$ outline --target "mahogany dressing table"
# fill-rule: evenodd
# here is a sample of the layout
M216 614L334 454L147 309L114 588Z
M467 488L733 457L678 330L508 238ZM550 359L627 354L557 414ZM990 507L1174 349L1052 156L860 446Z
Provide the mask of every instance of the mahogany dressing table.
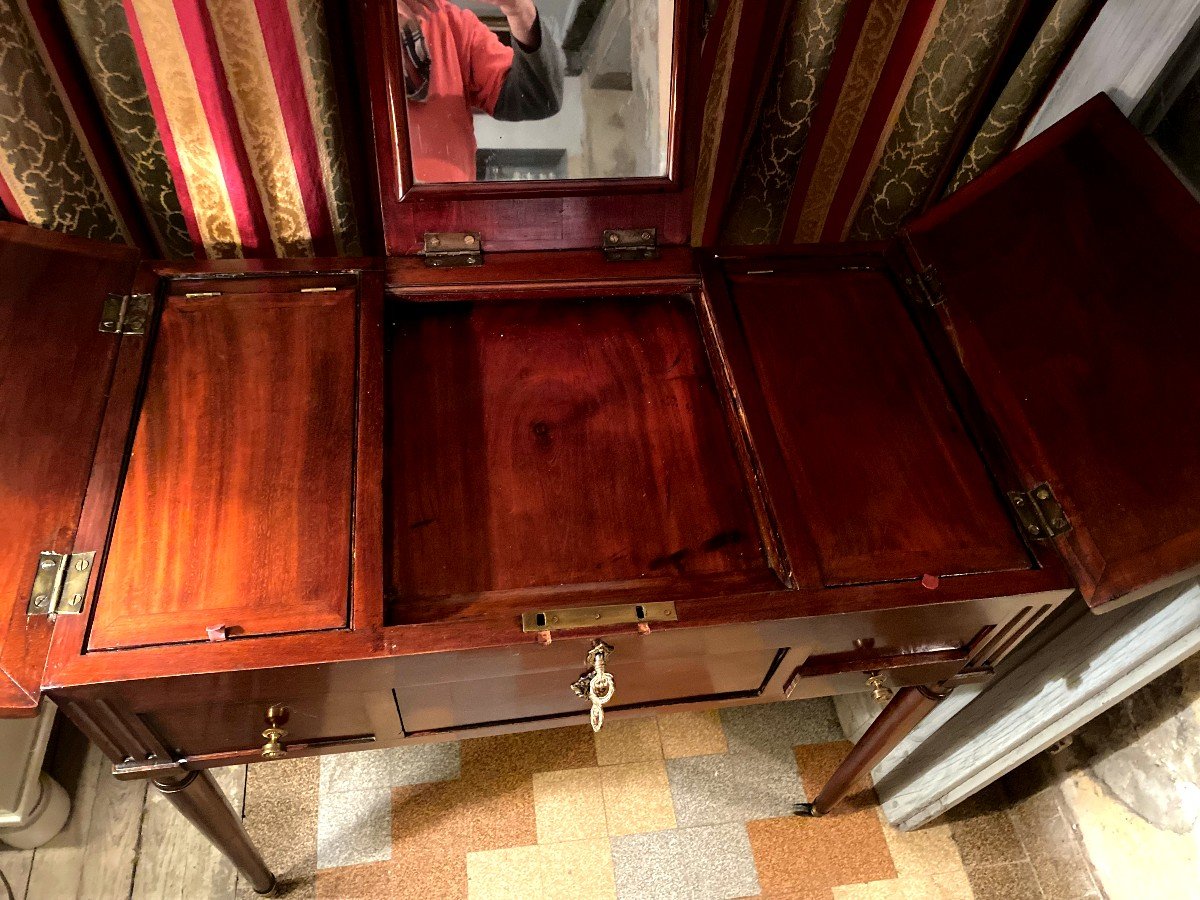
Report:
M1200 563L1200 303L1200 209L1107 99L1097 99L926 214L889 245L695 251L688 244L695 146L687 147L684 87L698 11L682 5L675 31L669 163L661 178L520 184L416 185L411 178L392 4L378 4L366 59L388 258L141 264L136 251L0 224L0 472L0 704L7 715L32 714L45 693L112 759L117 778L149 778L266 893L275 881L208 773L211 767L586 722L597 657L615 685L606 716L870 691L888 705L823 791L799 812L823 814L957 684L990 676L993 666L1075 590L1100 610L1194 573Z

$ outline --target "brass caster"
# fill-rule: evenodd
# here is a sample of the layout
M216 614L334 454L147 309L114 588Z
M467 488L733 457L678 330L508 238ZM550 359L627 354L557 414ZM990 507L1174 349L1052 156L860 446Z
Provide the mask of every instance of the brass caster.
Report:
M820 813L816 811L812 803L805 802L803 803L797 803L793 804L792 811L794 816L815 818L820 817Z

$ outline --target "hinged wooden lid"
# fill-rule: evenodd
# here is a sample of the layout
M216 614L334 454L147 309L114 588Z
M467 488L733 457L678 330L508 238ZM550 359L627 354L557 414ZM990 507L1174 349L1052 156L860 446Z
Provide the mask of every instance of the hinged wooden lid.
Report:
M695 147L685 147L685 124L697 117L687 110L699 100L687 73L699 67L701 3L696 0L675 0L670 34L671 64L659 68L669 80L662 91L669 99L664 148L666 167L662 175L631 178L589 178L537 181L499 181L432 184L415 183L411 152L399 22L395 0L368 0L362 27L367 52L365 69L381 205L384 243L388 256L426 255L426 234L479 234L483 265L489 252L515 250L602 249L606 230L652 231L660 247L689 244Z
M105 311L108 294L126 298L140 257L135 249L62 236L23 225L0 223L0 716L30 714L36 710L55 615L75 611L71 603L91 565L88 553L66 556L72 551L118 347L126 331ZM122 321L133 329L138 315L126 313ZM85 568L68 570L65 564L86 561ZM64 567L52 569L61 555Z
M917 272L935 269L942 299L932 307L1020 475L1023 499L1032 500L1041 488L1058 505L1022 521L1030 537L1053 539L1091 606L1133 598L1182 578L1200 567L1200 283L1200 205L1107 97L1099 96L909 226L905 236Z

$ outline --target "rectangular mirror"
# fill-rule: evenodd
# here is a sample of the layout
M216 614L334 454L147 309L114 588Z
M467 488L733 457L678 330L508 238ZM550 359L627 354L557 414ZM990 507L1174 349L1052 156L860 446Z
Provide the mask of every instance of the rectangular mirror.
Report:
M413 179L418 184L648 178L667 176L670 141L676 0L397 0L405 105Z

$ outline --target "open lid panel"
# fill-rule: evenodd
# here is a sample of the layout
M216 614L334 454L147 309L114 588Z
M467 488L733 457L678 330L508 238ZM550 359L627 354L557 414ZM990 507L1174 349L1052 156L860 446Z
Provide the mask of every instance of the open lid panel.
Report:
M1052 537L1088 603L1094 607L1135 598L1188 576L1200 566L1200 341L1200 205L1107 97L1099 96L908 227L905 235L914 268L925 273L936 315L987 416L1010 455L1025 492L1010 496L1031 537ZM1046 484L1066 517L1063 524L1052 505L1039 510L1036 494Z
M63 591L68 573L59 571L60 557L78 550L74 542L122 333L137 329L136 314L121 315L121 303L111 304L110 293L119 301L131 288L139 258L137 250L69 237L13 223L0 223L0 676L0 716L35 713L57 606L59 614L70 613L72 595Z
M405 77L407 42L395 0L369 0L362 11L361 29L367 51L363 71L369 96L385 247L389 257L424 253L426 234L475 233L485 250L599 249L605 230L648 231L659 246L686 245L689 240L695 147L684 147L685 109L698 100L688 88L699 65L701 4L698 0L641 0L631 4L539 3L543 41L558 41L565 50L561 107L550 117L512 122L499 120L507 116L543 115L547 109L503 108L506 97L495 90L505 77L472 67L503 65L508 52L490 30L504 37L505 18L470 0L437 0L437 9L420 30L431 61L424 98ZM474 150L475 172L461 158ZM508 78L530 70L515 63ZM459 67L442 65L446 58L456 59Z

